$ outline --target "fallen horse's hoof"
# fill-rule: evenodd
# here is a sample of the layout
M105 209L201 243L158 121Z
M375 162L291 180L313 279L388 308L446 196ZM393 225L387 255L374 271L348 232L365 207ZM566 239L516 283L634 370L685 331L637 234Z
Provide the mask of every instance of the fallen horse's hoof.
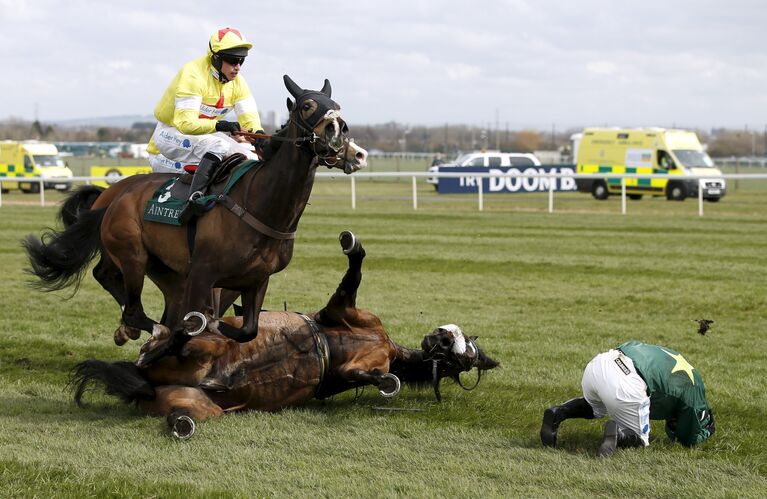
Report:
M360 245L359 239L350 231L343 231L339 236L339 241L341 245L343 253L347 255L353 254L359 251Z
M145 368L156 360L164 356L169 352L171 344L171 338L157 339L152 337L142 345L139 356L135 364L138 368Z
M173 436L181 440L185 440L190 438L194 434L196 429L196 425L194 421L191 417L184 415L178 417L174 423L172 428L172 432Z
M401 383L399 379L396 375L390 373L386 373L382 375L382 379L379 385L379 392L383 397L390 398L396 396L399 392L401 387Z

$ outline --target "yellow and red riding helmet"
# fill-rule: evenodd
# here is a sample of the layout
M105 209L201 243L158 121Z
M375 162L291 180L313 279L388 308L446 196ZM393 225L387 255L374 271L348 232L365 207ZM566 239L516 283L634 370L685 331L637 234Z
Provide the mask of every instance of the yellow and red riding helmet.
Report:
M223 78L223 82L228 81L221 73L221 69L222 59L231 58L243 60L248 54L248 50L252 48L252 43L248 42L238 29L227 27L218 30L211 35L209 42L209 51L212 65L219 74L219 79Z

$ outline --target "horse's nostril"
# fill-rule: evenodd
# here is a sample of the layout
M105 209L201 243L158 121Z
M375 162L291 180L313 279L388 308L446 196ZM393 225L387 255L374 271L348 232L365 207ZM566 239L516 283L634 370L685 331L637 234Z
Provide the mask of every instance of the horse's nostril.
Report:
M360 151L356 153L355 158L361 161L361 160L365 159L366 155L366 154Z

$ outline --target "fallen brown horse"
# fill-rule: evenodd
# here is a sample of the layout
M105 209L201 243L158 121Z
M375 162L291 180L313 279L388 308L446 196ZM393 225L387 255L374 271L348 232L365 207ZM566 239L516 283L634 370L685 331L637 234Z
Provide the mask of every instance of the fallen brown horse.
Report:
M483 353L475 343L475 337L466 337L456 325L441 326L423 338L421 349L410 349L396 344L388 336L378 316L369 311L356 307L356 293L361 280L361 265L366 252L353 234L344 231L341 236L341 245L349 260L349 266L340 284L325 307L315 314L303 315L292 312L261 312L260 317L260 332L256 339L247 343L238 343L215 333L205 332L189 340L178 355L165 357L147 367L140 368L129 362L108 363L96 360L85 361L74 368L72 381L78 405L91 382L103 384L108 394L117 396L126 402L136 402L143 413L166 417L172 432L181 439L194 433L194 421L246 409L272 411L303 404L313 398L322 399L359 386L374 385L386 396L393 396L399 391L400 383L432 383L439 399L439 380L446 376L457 380L460 373L476 368L479 372L499 366L497 362ZM224 319L236 327L242 320L238 316Z
M24 243L38 286L46 290L62 289L80 281L89 262L100 254L101 258L93 275L123 308L121 325L114 335L117 342L138 338L142 330L167 340L159 350L144 353L143 364L184 345L184 318L194 311L208 318L216 316L211 303L211 288L226 288L242 294L244 320L235 327L222 322L220 328L223 334L242 342L252 340L258 332L258 317L271 275L285 268L291 259L295 232L310 195L318 165L341 168L348 174L366 165L367 153L349 140L347 127L340 115L340 107L330 98L331 90L328 80L320 91L304 90L285 75L285 85L296 101L288 100L290 119L277 138L285 142L260 168L252 168L231 190L229 197L236 206L226 209L218 207L197 220L193 252L186 228L146 221L143 217L145 206L156 190L168 180L166 173L130 177L115 184L104 192L63 231L47 231L40 240L30 235ZM141 299L145 274L156 283L165 296L165 317L161 325L145 315Z

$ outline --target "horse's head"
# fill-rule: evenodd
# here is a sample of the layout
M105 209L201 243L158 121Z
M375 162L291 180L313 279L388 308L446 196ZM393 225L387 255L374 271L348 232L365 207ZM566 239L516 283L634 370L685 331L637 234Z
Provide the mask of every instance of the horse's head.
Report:
M477 367L477 384L482 372L499 366L498 362L486 355L476 344L476 336L465 336L459 326L452 324L447 324L439 327L424 337L421 344L425 360L431 360L433 365L433 377L432 381L437 399L441 400L439 384L442 377L451 377L463 387L459 377L460 373Z
M330 168L334 167L344 170L345 174L350 174L367 165L367 151L356 145L352 138L348 137L348 127L340 114L340 106L331 99L331 88L330 83L326 78L322 90L318 91L302 89L288 76L284 74L284 80L286 87L295 100L287 99L287 107L291 114L291 119L301 131L303 142L318 158L320 163Z

